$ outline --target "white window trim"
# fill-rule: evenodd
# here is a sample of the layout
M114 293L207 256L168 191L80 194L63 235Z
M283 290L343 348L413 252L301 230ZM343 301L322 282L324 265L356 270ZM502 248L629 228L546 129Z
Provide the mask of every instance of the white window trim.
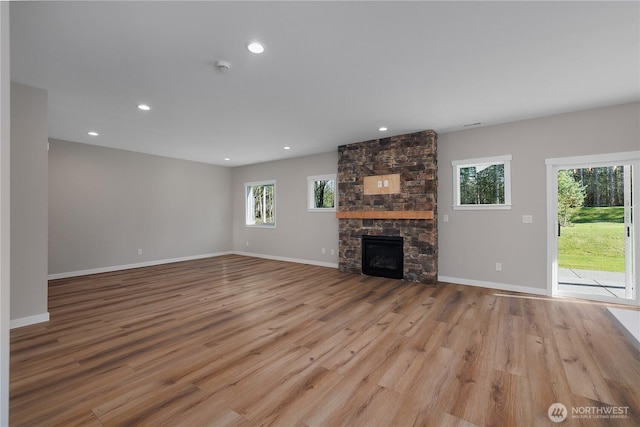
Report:
M337 204L337 178L336 174L324 174L326 175L307 176L307 191L308 195L307 200L307 212L336 212ZM334 180L335 185L334 194L334 207L330 208L320 208L314 207L314 186L315 182L320 180Z
M267 180L265 181L248 182L244 184L244 190L245 212L245 226L252 228L267 228L272 229L276 227L277 219L276 213L277 193L276 180ZM253 186L257 186L260 185L274 185L274 200L273 204L274 214L274 224L249 224L248 222L254 219L253 215L249 215L250 209L249 211L247 192L248 194L248 187Z
M453 177L453 204L452 208L455 210L508 210L512 208L511 189L511 167L512 155L504 155L502 156L496 156L480 158L452 161ZM460 169L466 167L482 165L490 165L504 163L504 175L505 183L504 185L505 199L505 204L460 204Z

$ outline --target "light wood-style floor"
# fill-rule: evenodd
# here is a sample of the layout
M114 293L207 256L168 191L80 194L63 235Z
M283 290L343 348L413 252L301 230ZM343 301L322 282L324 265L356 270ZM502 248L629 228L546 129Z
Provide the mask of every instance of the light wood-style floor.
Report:
M640 354L615 327L601 305L441 283L433 286L389 279L345 274L334 269L238 256L214 258L54 281L50 282L50 322L12 330L11 344L10 421L12 426L95 426L108 425L191 426L547 426L640 426ZM613 408L626 408L626 419L574 418L572 408ZM570 415L563 424L553 424L547 416L548 407L558 401L566 406Z

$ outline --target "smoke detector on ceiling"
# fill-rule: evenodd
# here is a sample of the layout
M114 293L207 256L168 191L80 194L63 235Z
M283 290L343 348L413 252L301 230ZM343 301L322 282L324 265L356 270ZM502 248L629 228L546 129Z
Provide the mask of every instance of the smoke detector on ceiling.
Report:
M222 60L218 60L215 65L218 70L222 72L228 72L230 69L230 63L226 61Z

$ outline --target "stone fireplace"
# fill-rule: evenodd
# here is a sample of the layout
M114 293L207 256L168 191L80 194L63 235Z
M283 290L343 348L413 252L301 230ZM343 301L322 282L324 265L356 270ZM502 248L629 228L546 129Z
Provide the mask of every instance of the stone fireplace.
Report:
M362 274L362 236L402 237L404 255L401 279L433 284L437 279L438 234L437 229L437 134L431 130L340 146L339 151L338 169L339 269L343 272Z

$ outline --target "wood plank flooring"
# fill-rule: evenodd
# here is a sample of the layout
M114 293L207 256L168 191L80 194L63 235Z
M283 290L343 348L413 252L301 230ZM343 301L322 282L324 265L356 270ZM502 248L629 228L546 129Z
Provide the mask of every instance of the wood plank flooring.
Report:
M640 426L640 354L614 326L603 305L448 284L427 285L389 279L340 273L336 269L237 256L221 257L52 281L48 290L51 321L11 331L10 421L12 426L396 426ZM563 403L570 412L563 424L552 423L546 414L550 404ZM605 417L615 409L618 418Z

